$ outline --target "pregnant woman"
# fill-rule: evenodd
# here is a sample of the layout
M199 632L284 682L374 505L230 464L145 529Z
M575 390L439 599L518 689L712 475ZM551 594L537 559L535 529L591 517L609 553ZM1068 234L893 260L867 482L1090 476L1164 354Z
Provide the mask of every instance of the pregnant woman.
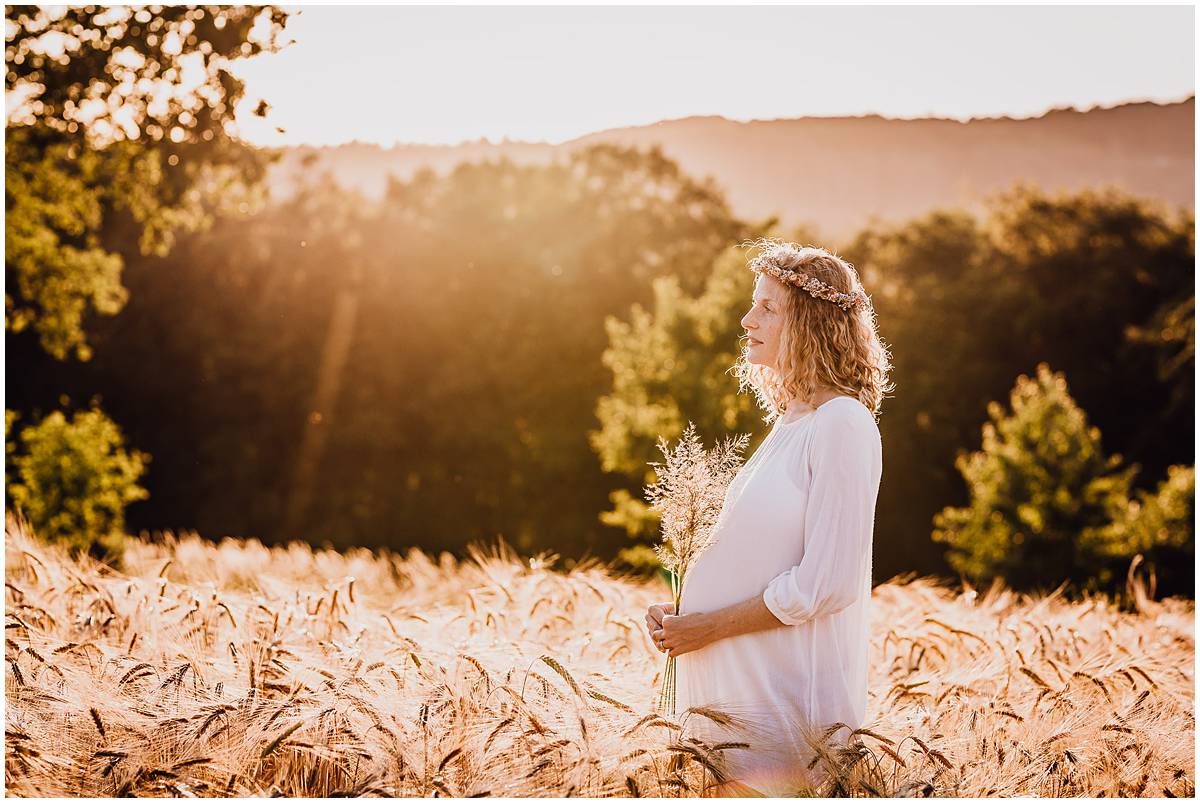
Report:
M863 724L866 709L867 653L874 514L882 468L882 445L875 419L888 384L889 356L876 331L874 312L852 266L824 249L761 239L759 253L748 265L757 275L751 307L741 321L749 340L735 368L742 389L750 386L773 427L728 487L712 545L687 572L677 616L671 603L650 606L646 623L659 650L677 658L677 707L706 706L733 714L749 726L743 730L731 731L700 715L688 715L684 728L709 741L746 741L751 747L725 751L731 781L716 790L717 794L787 795L821 780L822 768L807 769L822 731L838 721L856 729ZM841 728L833 737L844 744L850 730Z

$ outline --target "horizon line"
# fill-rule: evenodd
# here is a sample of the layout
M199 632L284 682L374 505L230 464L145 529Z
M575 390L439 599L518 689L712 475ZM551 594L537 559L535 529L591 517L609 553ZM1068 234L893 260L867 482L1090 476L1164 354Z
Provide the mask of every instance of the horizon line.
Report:
M1118 101L1107 105L1097 102L1085 107L1074 104L1048 107L1040 112L1023 116L1005 113L959 118L933 115L911 116L886 116L874 111L857 114L808 115L789 117L737 119L718 114L695 114L643 123L634 123L595 130L561 141L514 139L505 136L497 141L485 136L474 139L463 139L456 142L424 142L395 140L391 145L380 141L352 139L339 142L301 142L284 145L260 145L248 143L264 150L284 150L290 148L334 148L358 145L376 146L388 150L411 147L438 148L453 148L470 145L523 145L561 147L591 137L625 129L636 129L691 120L711 119L740 124L786 122L805 120L849 120L874 118L884 121L908 122L929 121L958 123L1038 120L1055 113L1070 112L1085 114L1096 111L1108 111L1126 106L1151 104L1157 106L1181 105L1195 100L1195 90L1185 95L1167 100L1158 100L1145 96Z

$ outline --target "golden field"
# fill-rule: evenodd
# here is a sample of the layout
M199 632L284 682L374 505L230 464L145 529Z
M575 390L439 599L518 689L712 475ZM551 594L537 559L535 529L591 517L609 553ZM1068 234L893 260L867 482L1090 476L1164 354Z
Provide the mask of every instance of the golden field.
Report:
M699 796L711 789L729 745L710 745L682 738L680 723L654 714L654 698L664 661L643 630L645 608L669 595L662 583L631 578L593 560L562 569L555 555L523 560L502 546L473 550L468 560L353 550L343 554L298 544L268 549L255 540L212 543L190 534L130 543L122 573L41 543L8 518L6 526L6 785L13 796ZM1187 600L1152 601L1139 594L1139 613L1124 613L1100 596L1073 604L1056 595L1028 598L996 585L986 592L948 587L927 578L898 578L873 590L869 722L845 744L817 754L828 775L819 786L796 792L837 796L1192 796L1194 792L1194 602ZM680 713L721 720L719 710Z

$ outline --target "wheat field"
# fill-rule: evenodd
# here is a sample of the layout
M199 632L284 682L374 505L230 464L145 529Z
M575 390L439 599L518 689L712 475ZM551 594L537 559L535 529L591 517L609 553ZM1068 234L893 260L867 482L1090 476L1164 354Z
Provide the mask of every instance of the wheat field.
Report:
M5 791L12 796L632 796L685 797L712 794L734 743L709 744L688 738L685 717L723 718L722 711L690 710L674 720L656 715L653 701L665 661L644 632L644 608L668 594L660 582L629 578L594 560L563 569L554 555L522 559L503 546L472 549L468 559L351 550L343 554L298 544L268 549L255 540L212 543L189 533L130 543L122 573L43 544L10 517L6 521ZM1194 792L1194 603L1189 600L1152 601L1140 590L1138 613L1123 613L1101 596L1072 604L1055 595L1030 598L996 585L982 593L921 578L899 578L875 588L872 611L870 695L866 727L812 756L821 781L795 791L802 796L1192 796Z

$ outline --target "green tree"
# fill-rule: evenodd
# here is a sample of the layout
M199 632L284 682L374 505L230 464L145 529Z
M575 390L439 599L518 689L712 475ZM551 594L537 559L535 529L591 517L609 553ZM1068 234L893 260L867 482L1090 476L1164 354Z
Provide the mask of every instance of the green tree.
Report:
M9 101L5 150L6 186L6 329L16 333L32 327L46 351L59 359L92 356L83 327L86 312L115 315L126 302L119 244L131 239L142 253L166 253L176 232L204 225L213 209L247 202L234 188L253 185L265 173L265 158L235 138L234 111L244 87L227 69L231 60L273 49L288 15L274 7L56 7L14 6L6 16L6 97Z
M755 277L746 267L748 255L740 247L730 246L714 260L702 292L691 297L674 277L662 277L653 283L654 301L651 310L634 303L627 321L609 315L604 324L610 342L601 359L612 375L612 391L598 399L595 410L601 428L589 432L589 440L605 471L626 475L633 488L617 488L608 495L612 508L600 515L602 523L622 529L639 544L622 550L621 557L633 565L646 566L656 562L648 544L654 542L659 519L642 497L643 486L655 477L649 462L658 459L656 444L659 436L672 440L679 437L689 421L694 422L702 439L712 442L731 431L749 430L757 441L765 432L758 406L749 394L739 394L737 380L728 373L738 357L741 319L752 295Z
M624 536L596 520L615 481L601 472L584 433L595 424L594 405L612 379L602 363L605 317L651 297L651 281L665 274L699 285L720 250L749 235L716 190L689 177L659 151L601 146L581 149L555 164L522 166L507 160L461 164L447 176L426 172L393 184L383 201L371 201L310 176L299 193L276 201L251 216L226 217L208 231L182 235L169 257L130 257L125 278L132 296L121 315L95 323L96 359L80 367L125 419L132 442L155 454L153 500L137 506L138 521L168 518L206 532L370 545L406 543L447 550L501 534L524 551L553 548L575 556L589 550L610 556Z
M1167 478L1153 491L1140 490L1119 513L1109 527L1090 531L1088 548L1110 559L1110 569L1119 577L1135 555L1141 554L1154 571L1157 587L1164 597L1179 594L1187 596L1194 592L1195 561L1194 536L1194 511L1195 477L1194 466L1177 465L1169 467Z
M66 544L73 552L88 551L97 556L119 557L122 551L125 506L148 495L137 483L150 457L136 450L126 451L121 429L94 404L92 409L75 413L69 422L60 410L52 412L38 423L22 428L19 435L20 446L6 444L9 459L6 463L6 501L20 510L41 537ZM6 430L17 416L6 410Z
M876 566L882 577L909 570L945 572L944 549L928 537L931 518L944 507L966 505L967 491L954 467L955 453L976 443L990 402L1007 396L1015 376L1044 361L1070 375L1073 396L1103 433L1108 447L1143 467L1137 487L1151 487L1164 477L1168 465L1194 463L1194 214L1188 209L1165 210L1150 201L1112 189L1050 194L1026 184L994 195L984 216L942 209L904 223L871 225L839 252L857 266L874 301L881 328L891 345L897 391L887 400L880 427L890 467L879 492Z
M997 401L989 405L990 422L984 424L982 451L960 454L954 463L966 481L972 502L965 508L948 507L934 517L933 541L949 544L948 560L951 566L977 583L1000 577L1015 589L1052 588L1066 578L1088 588L1112 588L1118 579L1095 543L1127 505L1130 485L1139 466L1120 467L1120 455L1104 456L1098 428L1087 424L1086 416L1070 396L1064 376L1040 362L1035 379L1021 374L1011 394L1011 415Z
M274 49L288 15L275 7L56 7L6 6L6 138L5 329L14 336L31 330L43 350L57 360L91 360L94 353L85 331L87 314L116 315L129 299L120 277L128 254L165 256L177 233L206 226L213 214L249 208L267 160L236 137L235 108L244 88L228 69L231 60ZM21 435L37 448L22 463L35 474L15 484L11 495L33 515L35 525L52 537L65 537L63 528L75 524L88 528L75 536L80 543L118 545L124 505L147 495L133 483L145 462L114 450L115 426L97 408L69 427L58 412ZM6 456L14 453L12 416L6 410ZM56 454L65 462L57 474L36 460ZM93 470L99 477L115 472L112 486L87 479Z
M338 384L343 388L315 484L326 489L302 519L323 521L327 530L355 529L349 540L376 539L381 520L445 546L503 533L524 551L560 545L572 538L572 552L610 550L614 534L595 519L612 485L595 467L595 457L582 433L594 422L592 406L606 385L604 318L636 301L648 301L654 279L672 275L694 293L715 255L747 233L710 180L699 181L686 174L658 148L638 149L599 144L579 149L548 165L518 165L507 159L461 164L443 178L428 172L392 184L378 214L361 232L352 263L361 269L356 328L366 335L351 348ZM354 472L361 478L352 486L339 480Z
M1132 324L1125 328L1129 342L1144 345L1156 352L1156 371L1157 379L1172 389L1169 395L1168 411L1177 410L1181 411L1190 410L1194 394L1187 391L1193 387L1192 380L1195 375L1194 321L1195 315L1194 293L1187 288L1182 288L1178 298L1165 301L1147 323L1139 325Z

